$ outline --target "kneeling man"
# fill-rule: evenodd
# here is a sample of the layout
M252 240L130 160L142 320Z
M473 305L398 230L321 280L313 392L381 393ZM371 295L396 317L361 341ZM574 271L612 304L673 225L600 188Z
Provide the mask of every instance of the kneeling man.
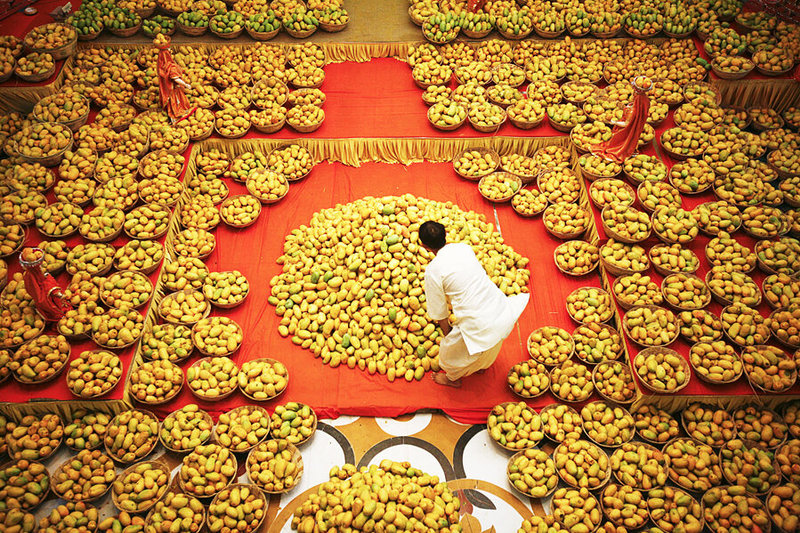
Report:
M426 221L419 228L419 238L425 248L435 254L435 258L427 265L424 282L428 315L437 322L446 336L442 339L439 354L439 364L444 373L434 374L433 379L440 385L460 387L461 378L489 368L496 360L504 340L510 333L529 300L529 294L506 296L491 280L468 244L462 243L446 243L446 228L438 222ZM455 322L451 325L448 320L448 302L452 307Z

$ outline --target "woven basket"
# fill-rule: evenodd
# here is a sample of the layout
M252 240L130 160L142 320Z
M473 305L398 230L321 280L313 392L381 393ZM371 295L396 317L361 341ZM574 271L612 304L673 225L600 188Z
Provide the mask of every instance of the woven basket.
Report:
M162 300L173 299L177 298L178 294L182 293L187 295L191 293L197 293L194 295L200 297L207 303L206 307L198 321L199 321L209 316L211 312L211 305L203 295L202 292L194 289L182 289L184 290L174 292L164 296ZM161 313L161 306L160 303L156 307L157 314L166 322L171 324L188 326L192 326L197 322L178 321L170 316L166 316Z
M511 124L518 128L523 130L527 130L532 129L540 125L543 121L547 113L543 113L537 120L531 121L525 121L513 118L509 114L508 120Z
M682 39L687 37L693 33L694 29L691 30L687 32L680 33L670 32L662 28L662 32L668 37L675 39Z
M725 80L736 80L741 79L747 76L753 69L746 70L734 73L728 72L722 70L716 66L716 58L711 64L713 73L719 78Z
M488 178L488 175L483 177L479 181L479 191L482 197L488 201L494 203L506 203L511 201L516 192L506 197L499 199L491 199L485 196L481 190L481 185L484 179ZM500 172L497 174L503 174L516 180L518 186L517 188L517 192L522 188L522 184L519 177L509 173L505 172Z
M705 308L711 303L712 299L710 292L702 279L695 275L681 272L679 273L668 274L662 282L662 286L661 291L664 298L664 302L670 307L678 311L692 311ZM693 280L701 283L705 290L702 304L698 307L690 307L685 305L679 306L668 302L665 290L665 286L669 277L681 275Z
M252 30L248 27L245 28L250 37L257 41L267 41L272 39L277 36L280 31L280 27L272 31L268 32L260 32Z
M315 124L309 125L297 125L289 124L290 127L299 133L310 133L315 131L320 128L324 121L324 119Z
M69 362L71 354L71 348L70 348L63 359L63 364L57 371L44 379L36 380L21 379L20 375L16 372L12 373L15 380L19 383L25 385L38 385L48 383L53 381L60 376L69 365ZM23 341L20 346L24 345L27 341ZM13 348L17 346L9 346L9 348ZM110 391L107 391L102 394L105 394Z
M564 274L568 276L575 277L581 277L593 272L598 268L599 264L599 258L586 272L580 273L574 273L568 270L563 269L554 258L558 255L559 249L566 248L569 244L569 242L565 242L556 247L553 253L554 262L558 270ZM523 216L534 216L532 215L520 215Z
M196 142L199 141L204 140L210 137L215 130L213 122L206 130L198 134L190 135L190 141Z
M140 29L142 25L141 21L137 25L129 28L121 29L111 28L107 27L108 31L114 35L118 37L126 38L135 35Z
M176 21L176 26L179 31L185 35L195 37L204 35L208 30L208 26L196 27L191 26L187 26Z
M250 178L249 177L245 184L247 189L250 194L258 199L264 205L274 204L278 202L284 198L288 194L289 190L288 185L284 193L277 198L271 199L267 199L263 197L258 195L253 189ZM255 172L259 171L257 169Z
M279 491L271 491L267 490L256 481L251 473L250 462L251 464L250 457L254 452L255 448L249 452L246 463L246 469L249 480L266 494L283 494L287 493L296 487L302 477L304 466L299 449L291 443L287 443L286 449L292 456L291 461L296 464L296 468L294 476L294 483L290 486L285 486L283 490Z
M428 121L431 126L441 131L453 131L457 129L463 125L466 122L467 118L466 115L463 120L462 120L456 124L445 126L437 125L433 123L430 119L430 112L431 106L428 113Z
M165 441L161 438L162 432L159 435L159 441L166 449L175 453L188 453L192 451L192 449L185 449L177 448L167 445ZM207 412L202 410L196 411L201 414L203 418L209 425L213 430L213 420ZM179 411L174 411L165 418L164 423L168 419L174 419L176 414ZM209 434L207 438L199 443L201 445L207 443L211 438L211 433L209 430Z
M797 381L797 371L794 375L795 378L789 386L783 389L779 390L769 390L764 388L751 380L749 374L745 368L744 373L747 379L751 386L755 388L757 393L761 393L772 394L780 393L790 389ZM757 345L744 348L743 352L750 349L759 350L769 346L760 345ZM792 359L791 354L783 352L788 356L782 360Z
M669 244L657 244L650 248L648 252L648 257L655 271L661 275L665 277L674 274L678 273L689 274L694 274L698 269L700 264L699 259L696 263L694 270L690 271L674 271L667 268L661 265L658 265L653 262L653 251L662 248L669 248Z
M171 473L170 469L165 463L158 461L143 461L143 462L132 465L119 474L118 479L121 480L131 473L142 464L147 464L150 470L159 470L165 474L169 480ZM169 487L169 482L155 488L157 497L152 498L151 503L137 509L136 512L141 513L148 511L155 506L157 502L165 494ZM114 507L121 511L125 511L121 506L120 496L113 489L112 494L112 499Z
M236 223L227 219L224 215L221 214L221 218L222 222L232 228L238 229L242 229L250 226L257 222L261 212L261 206L260 202L255 204L258 208L258 212L249 222L243 223ZM222 202L220 212L227 204L232 203L236 199L238 195L234 195L227 198ZM224 307L219 305L216 307ZM240 195L243 196L250 196L248 195Z
M82 126L87 122L90 112L88 99L81 97L86 100L87 105L87 109L86 113L82 116L76 119L70 121L64 122L56 122L67 127L72 131L75 132ZM34 116L35 120L42 122L47 122L39 119L39 117Z
M644 345L634 340L630 334L627 322L627 311L622 320L622 326L625 333L632 342L646 349L652 348L655 349L663 349L677 339L679 334L679 330L680 330L677 317L675 317L674 325L676 326L676 330L672 339L665 344L659 345ZM653 311L660 309L670 312L666 307L654 305L641 305L637 306L634 306L631 310L639 308L647 308Z
M594 37L598 39L609 39L614 37L618 35L622 29L621 26L615 30L610 31L606 32L591 32Z
M216 120L215 122L215 126L214 128L216 132L220 137L228 139L237 139L242 137L246 135L248 132L250 128L249 127L241 133L237 133L233 135L224 134L220 132L218 128L216 126Z
M319 29L329 33L335 33L340 32L347 28L349 22L342 24L335 24L319 22Z
M454 166L454 170L459 177L471 181L478 181L483 177L497 170L500 164L500 156L496 151L488 148L480 147L473 148L464 150L455 156L453 160ZM489 154L495 165L483 175L476 177L466 175L456 169L455 168L455 162L459 160L465 153L475 151L476 151L482 154L484 157Z
M70 142L69 146L65 148L57 153L50 156L39 158L24 155L20 154L20 157L24 160L31 163L38 163L46 167L53 167L58 165L61 161L66 151L71 149L73 142Z
M533 28L521 34L515 34L496 28L501 35L507 39L512 40L521 40L525 38L533 32Z
M577 238L582 235L586 232L590 223L589 221L583 228L580 228L573 232L569 233L562 232L554 230L545 225L545 228L547 232L556 237L563 240L569 240ZM558 204L551 204L545 209L544 216L546 220L548 218L547 211L551 209L555 209Z
M552 31L541 29L535 25L533 27L534 32L540 37L544 39L556 39L566 31L566 28L560 31Z
M38 83L48 79L55 73L55 63L53 66L44 73L39 73L28 75L21 75L15 68L14 73L17 77L23 81L30 83Z
M202 400L209 402L214 402L222 400L230 396L238 390L238 384L237 386L232 387L230 391L215 397L209 397L189 387L190 392L196 397ZM189 368L197 367L203 362L212 359L204 354L204 356L193 363ZM188 376L188 369L187 374Z
M469 119L470 124L476 131L484 133L494 133L498 131L503 125L506 121L507 116L504 112L504 118L499 124L495 125L488 126L482 125L478 125L473 122L472 118L468 116L468 121Z
M525 492L519 489L516 484L511 481L511 475L510 468L516 460L524 455L526 450L521 450L516 453L509 459L506 471L506 475L510 486L520 495L524 498L529 499L549 498L556 490L559 484L558 482L560 478L554 473L551 477L555 477L556 483L553 484L553 487L544 494L540 496L534 496L529 492Z
M508 451L517 452L521 450L519 449L510 447L502 444L498 441L490 437L490 439L493 443ZM506 407L510 405L517 403L515 402L504 402L495 407L497 408L502 408L505 412ZM529 445L525 449L534 448L538 443L538 441L534 441L529 439ZM490 429L488 420L487 419L486 427L491 435L491 428Z
M623 236L608 226L601 212L601 216L602 226L606 235L610 237L619 242L631 244L642 242L647 240L650 236L652 232L652 224L646 236L640 239L633 239ZM608 208L607 206L603 211Z
M548 120L551 126L556 130L563 133L570 133L574 126L570 126L561 124L556 122L548 116Z
M691 354L695 349L695 347L702 343L696 343L691 346L690 351L689 363L693 370L695 375L702 381L715 385L720 385L727 384L735 382L742 376L743 372L743 367L732 379L728 380L716 380L709 377L698 372L695 366L692 362ZM735 357L739 358L738 353Z
M10 69L5 73L4 74L0 74L0 83L2 83L10 79L13 74L14 74L16 67L16 59L14 59L13 64L12 64Z
M606 474L603 480L599 480L599 485L590 488L591 491L603 489L611 479L612 472L610 467L606 469ZM566 449L564 443L560 443L554 450L552 455L554 462L558 463L557 457ZM601 456L606 458L605 464L609 463L607 453L592 440L591 442L597 447L597 449ZM577 485L568 483L560 473L561 469L559 469L559 478L568 486L576 489L580 489ZM589 497L594 499L596 504L595 507L599 508L599 501L597 497L590 493ZM591 440L586 430L584 429L582 437ZM626 409L619 407L626 413L627 413Z
M492 30L491 28L487 30L477 32L463 28L462 27L461 31L465 36L471 39L481 39L489 34Z
M98 31L93 33L83 34L78 34L78 40L81 41L90 41L96 39L102 32L102 28Z
M640 351L638 355L643 355L643 358L654 352L669 353L676 356L681 362L682 369L688 378L683 383L672 390L668 391L652 387L640 374L636 366L633 366L633 370L640 384L651 392L658 394L674 394L685 388L690 382L691 372L689 362L677 352L668 348L662 347L649 347Z
M228 40L236 39L244 30L243 28L237 31L232 32L228 33L221 33L209 28L210 32L219 38L223 39Z
M220 489L209 495L204 495L194 494L186 490L185 483L180 473L184 465L178 466L178 473L174 476L173 480L177 479L179 490L175 493L181 493L196 499L202 503L201 509L201 513L204 517L204 521L197 530L208 531L207 526L209 516L208 505L210 501L215 501L214 499L218 493L225 489L234 485L241 485L233 482L236 478L236 474ZM234 472L238 471L239 462L235 454L228 455L232 459ZM261 523L257 524L260 528Z
M98 238L90 238L82 234L81 234L88 242L101 243L106 243L111 242L115 240L121 235L124 228L124 222L115 231L108 235L104 237Z
M106 483L107 487L103 492L92 497L83 499L73 498L69 499L65 498L63 494L57 491L58 484L50 482L48 489L52 489L52 493L58 498L74 503L82 502L86 503L98 500L104 497L112 487L113 483ZM65 472L66 467L70 465L73 461L74 457L68 459L57 467L53 474L53 479ZM40 496L41 500L44 500L44 496L48 493L46 492Z
M421 18L413 14L413 6L410 6L407 11L409 16L409 17L414 24L421 27L424 22L424 18Z
M309 37L317 31L317 26L310 30L301 31L291 30L284 26L285 31L293 38L301 39Z
M609 180L616 180L616 178L600 178L593 182L589 187L589 196L594 206L598 209L602 210L605 207L595 201L594 196L590 193L596 188L598 188L603 185L603 183ZM619 180L624 185L624 189L628 192L631 197L631 202L627 205L632 205L635 201L636 195L636 191L626 182Z
M258 131L265 134L270 134L274 133L278 131L285 125L286 121L285 116L282 120L277 123L269 125L264 126L255 124L251 122L252 127Z
M138 8L134 9L135 13L137 14L143 19L149 18L155 11L155 6L150 6L152 7Z
M234 453L247 453L269 438L269 431L255 443L251 443L250 441L242 441L249 446L239 449L235 449L224 446L219 442L219 435L217 432L220 426L218 423L214 430L214 436L216 443ZM231 415L231 419L233 420L233 415L235 415L242 411L247 410L250 412L258 412L263 418L270 419L270 415L266 409L258 405L243 405L230 410L227 414Z
M697 157L703 154L689 155L675 152L665 147L663 141L663 137L664 133L663 132L660 139L660 144L665 153L671 158L677 161L684 161L692 157Z
M285 392L288 387L289 379L288 371L287 370L286 382L286 386L282 390L278 392L274 395L263 399L258 399L251 395L246 392L244 387L241 387L241 381L239 388L243 395L248 398L254 401L269 401L276 398ZM277 364L281 362L277 360L272 358L259 358L251 360L247 362L260 362L267 363L271 365Z
M794 67L794 66L784 70L780 71L776 71L765 69L758 65L755 66L757 71L761 74L765 76L772 77L780 77L784 76L790 72Z
M605 270L611 275L616 277L620 276L629 275L638 272L645 272L650 266L650 262L648 258L647 262L647 267L643 269L639 270L628 269L622 268L612 264L605 260L602 254L602 248L607 244L603 243L601 246L600 262Z
M167 36L171 36L174 35L177 29L177 23L175 23L171 29L166 31L150 32L144 29L142 31L143 35L144 35L148 38L153 38L160 33L162 33Z
M62 60L74 55L77 48L77 34L75 39L64 45L63 46L51 49L45 48L31 48L30 52L46 53L50 54L54 61ZM62 23L58 25L68 27L70 31L75 31L72 27ZM27 39L28 34L27 33L23 42Z
M600 387L598 387L599 380L598 379L598 368L600 368L600 363L598 363L592 371L591 377L594 389L600 397L609 402L621 405L625 405L632 404L638 397L637 389L634 389L634 393L631 398L622 400L617 398L612 397L603 393ZM605 363L614 364L618 364L622 366L623 372L628 372L633 380L633 373L631 370L629 365L616 360L614 361L604 361Z

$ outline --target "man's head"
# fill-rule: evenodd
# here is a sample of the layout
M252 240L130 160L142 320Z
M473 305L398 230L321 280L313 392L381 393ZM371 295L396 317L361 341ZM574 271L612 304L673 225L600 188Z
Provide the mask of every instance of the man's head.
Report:
M446 243L446 231L443 225L434 221L426 221L419 227L419 238L423 245L428 249L435 252L442 248Z

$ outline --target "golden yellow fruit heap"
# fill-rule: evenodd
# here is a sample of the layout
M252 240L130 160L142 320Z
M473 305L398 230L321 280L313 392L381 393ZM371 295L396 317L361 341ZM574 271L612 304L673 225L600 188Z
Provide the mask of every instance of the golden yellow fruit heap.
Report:
M315 527L317 523L324 524L326 530L342 530L351 528L362 531L417 531L421 530L445 533L460 531L458 512L460 508L460 501L438 477L426 474L410 466L408 462L399 463L386 459L377 466L363 467L357 471L353 465L334 467L330 473L330 481L320 485L316 493L310 495L295 511L291 527L301 533L309 533L322 530Z
M526 292L530 274L526 267L529 261L509 247L482 215L463 211L451 203L440 203L406 194L401 197L365 198L316 213L309 222L287 236L279 263L283 265L282 273L271 280L271 295L268 300L282 318L277 329L283 337L291 336L292 342L310 350L325 363L335 367L342 364L385 375L391 381L402 376L408 381L422 378L427 370L438 370L438 340L442 333L427 316L422 273L432 256L419 245L418 228L426 220L447 220L448 242L468 242L494 283L507 295Z

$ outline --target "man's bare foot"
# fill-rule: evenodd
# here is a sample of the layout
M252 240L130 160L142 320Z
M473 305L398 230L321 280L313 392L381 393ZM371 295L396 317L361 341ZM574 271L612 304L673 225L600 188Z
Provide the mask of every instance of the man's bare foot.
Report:
M481 375L485 373L487 369L483 369L476 371L475 374Z
M432 375L434 382L440 385L453 387L454 388L461 388L461 379L455 380L456 381L451 381L447 378L445 372L440 372L442 373L437 373Z

